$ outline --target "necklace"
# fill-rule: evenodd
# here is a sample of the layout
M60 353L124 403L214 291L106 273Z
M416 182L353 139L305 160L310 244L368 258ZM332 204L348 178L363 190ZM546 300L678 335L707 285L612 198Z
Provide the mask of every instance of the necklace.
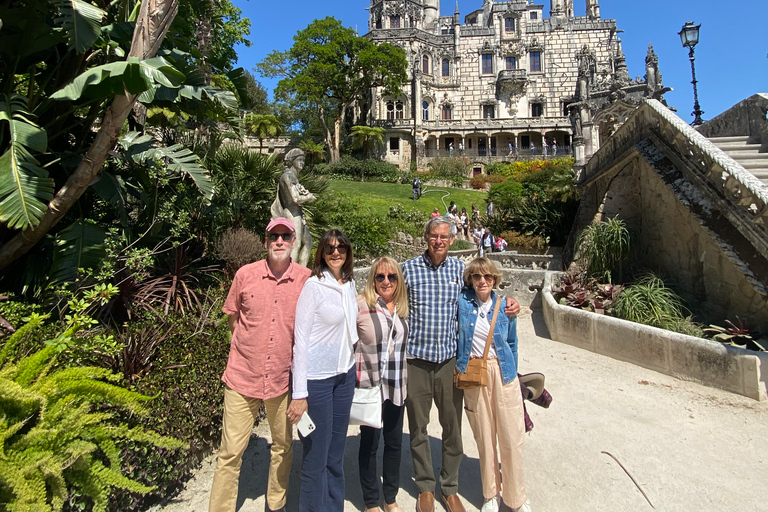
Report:
M487 303L483 303L478 309L479 313L480 318L486 318L486 316L490 311L490 309L492 302L490 299Z

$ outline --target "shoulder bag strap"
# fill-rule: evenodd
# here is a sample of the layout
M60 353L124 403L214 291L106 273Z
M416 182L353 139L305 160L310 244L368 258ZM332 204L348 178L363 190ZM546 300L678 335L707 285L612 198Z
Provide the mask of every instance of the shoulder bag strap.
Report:
M488 336L485 347L483 356L483 360L487 360L488 355L490 347L492 343L494 331L500 307L501 297L497 297L497 301L494 310L494 312Z

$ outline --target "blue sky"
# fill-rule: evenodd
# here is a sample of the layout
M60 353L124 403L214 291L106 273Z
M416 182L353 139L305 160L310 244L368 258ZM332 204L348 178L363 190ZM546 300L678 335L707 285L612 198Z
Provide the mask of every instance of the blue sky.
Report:
M675 89L666 95L669 104L678 109L678 115L687 122L692 121L693 97L688 50L682 47L678 33L685 22L689 20L701 25L700 41L695 50L699 97L705 120L715 116L739 101L758 92L768 93L768 31L765 24L768 19L768 0L717 1L713 0L600 0L601 17L617 19L630 73L632 77L645 75L644 60L649 42L654 44L665 85ZM272 50L287 50L292 44L293 36L315 19L331 16L341 20L345 26L358 29L360 36L367 32L369 0L292 0L288 1L232 0L252 22L251 39L253 47L238 47L239 65L250 70ZM460 18L482 6L482 0L459 0ZM451 15L455 8L455 0L442 1L441 15ZM586 0L574 0L576 15L584 15ZM270 92L276 82L256 76ZM550 4L549 0L538 0L537 4L544 4L547 17Z

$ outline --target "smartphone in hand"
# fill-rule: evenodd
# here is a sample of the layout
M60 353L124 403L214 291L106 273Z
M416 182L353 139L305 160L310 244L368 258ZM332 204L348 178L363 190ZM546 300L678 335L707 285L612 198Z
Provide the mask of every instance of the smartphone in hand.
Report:
M313 422L306 411L305 411L300 419L297 424L298 431L303 437L307 437L317 428Z

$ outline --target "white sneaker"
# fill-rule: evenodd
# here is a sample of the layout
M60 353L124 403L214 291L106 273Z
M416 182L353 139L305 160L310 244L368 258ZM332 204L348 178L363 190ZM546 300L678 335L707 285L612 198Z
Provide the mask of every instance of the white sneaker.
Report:
M499 500L497 496L485 501L484 502L479 512L499 512Z
M530 502L528 501L526 501L522 506L515 510L517 511L514 512L532 512L532 510L530 506Z

